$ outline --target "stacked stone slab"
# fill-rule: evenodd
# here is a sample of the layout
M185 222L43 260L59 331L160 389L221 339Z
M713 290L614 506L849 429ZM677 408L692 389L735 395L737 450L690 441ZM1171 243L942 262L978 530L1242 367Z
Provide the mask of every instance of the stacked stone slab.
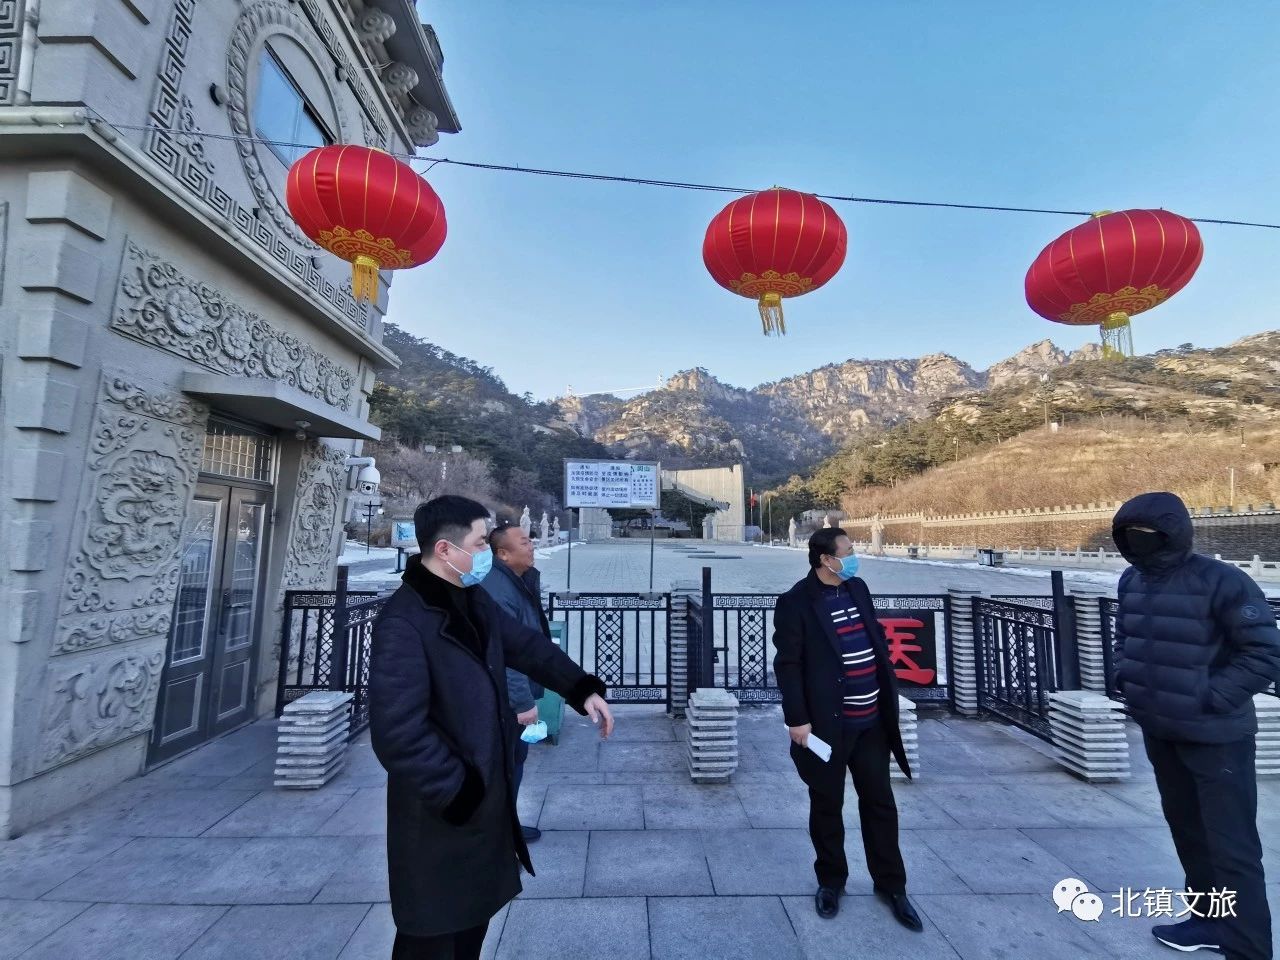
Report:
M687 718L689 734L689 762L691 779L696 783L723 783L730 779L738 764L737 712L738 700L727 691L714 688L702 688L693 692L688 701Z
M285 706L278 728L278 750L274 774L276 787L299 789L318 789L328 783L341 769L345 761L350 726L352 694L343 692L313 691Z
M920 775L918 726L915 702L899 694L899 725L908 762L914 778L918 779ZM897 779L906 779L892 756L890 762L891 777Z
M951 598L951 665L955 675L951 678L954 694L955 711L965 716L975 717L978 713L978 698L973 611L973 598L981 595L980 591L949 586L948 591Z
M1108 782L1128 779L1130 775L1129 750L1122 706L1104 695L1089 691L1077 690L1050 693L1049 720L1055 755L1064 767L1089 782Z
M1104 661L1101 599L1110 596L1113 591L1091 586L1072 585L1071 591L1074 596L1081 681L1081 686L1087 690L1104 693L1106 689L1106 679Z
M1269 694L1257 694L1254 699L1258 720L1256 767L1258 777L1280 777L1280 698Z

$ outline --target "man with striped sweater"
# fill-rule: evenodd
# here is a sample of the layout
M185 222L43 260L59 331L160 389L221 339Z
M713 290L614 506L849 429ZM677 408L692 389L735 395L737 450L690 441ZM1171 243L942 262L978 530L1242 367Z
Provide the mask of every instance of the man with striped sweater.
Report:
M784 718L791 734L791 758L810 792L810 834L816 852L817 913L824 918L835 918L848 874L842 815L847 770L851 773L857 794L863 844L875 891L888 903L899 923L918 932L924 926L906 894L906 875L898 839L898 821L889 768L891 754L906 775L911 776L898 724L898 693L886 641L865 583L856 577L857 563L849 537L840 528L823 528L809 539L810 574L778 599L774 616L775 673L782 694ZM810 748L810 736L831 746L831 757L825 761Z

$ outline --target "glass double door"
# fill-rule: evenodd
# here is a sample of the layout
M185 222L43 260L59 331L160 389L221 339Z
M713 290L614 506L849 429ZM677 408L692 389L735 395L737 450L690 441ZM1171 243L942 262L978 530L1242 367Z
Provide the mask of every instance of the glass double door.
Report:
M201 482L188 513L182 543L178 589L148 763L161 762L252 719L262 592L262 575L265 559L271 491Z

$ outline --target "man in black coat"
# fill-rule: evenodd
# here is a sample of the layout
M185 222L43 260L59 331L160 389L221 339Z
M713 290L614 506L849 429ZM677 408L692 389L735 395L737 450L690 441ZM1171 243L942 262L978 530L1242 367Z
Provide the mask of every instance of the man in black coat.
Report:
M1121 577L1114 654L1116 687L1142 731L1164 810L1185 875L1186 889L1194 894L1195 914L1184 922L1154 927L1156 939L1178 950L1214 949L1234 960L1269 960L1272 956L1272 937L1258 830L1255 758L1257 723L1252 697L1280 679L1280 632L1262 590L1239 568L1193 553L1193 524L1184 503L1171 493L1149 493L1125 503L1113 521L1113 538L1130 566ZM1214 903L1213 891L1234 893L1234 918L1220 896Z
M922 922L906 895L906 874L898 839L898 819L889 770L891 753L906 776L911 775L899 728L897 682L890 662L888 646L865 583L855 576L857 562L850 539L841 528L823 528L809 539L810 574L778 599L774 614L775 675L782 695L784 718L791 734L791 757L811 796L809 828L816 855L816 909L821 918L835 918L848 874L842 811L847 771L851 772L857 796L866 861L877 893L888 901L897 919L911 930L923 930ZM825 762L810 749L810 737L817 737L832 749L830 759Z
M392 912L397 931L392 960L468 960L479 956L490 917L520 892L519 865L534 873L519 827L513 791L515 726L511 719L505 681L507 663L563 695L568 704L599 723L606 738L614 725L601 680L585 673L540 631L519 625L477 587L492 563L486 539L488 513L479 502L447 495L420 506L413 517L421 553L409 561L402 586L392 596L373 627L369 688L370 726L373 749L387 772L387 845Z

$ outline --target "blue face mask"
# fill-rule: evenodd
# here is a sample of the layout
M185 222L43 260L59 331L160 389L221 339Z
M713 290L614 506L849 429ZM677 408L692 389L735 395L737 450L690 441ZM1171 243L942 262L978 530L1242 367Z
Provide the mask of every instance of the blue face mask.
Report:
M479 585L486 577L492 569L493 551L487 548L481 551L471 555L472 562L470 571L464 572L459 570L450 563L446 562L451 569L460 576L461 582L464 587L471 587ZM462 548L449 541L450 545L462 551Z
M859 561L857 555L851 554L850 555L839 559L841 564L840 569L834 573L843 581L847 581L853 578L857 574L859 567Z

